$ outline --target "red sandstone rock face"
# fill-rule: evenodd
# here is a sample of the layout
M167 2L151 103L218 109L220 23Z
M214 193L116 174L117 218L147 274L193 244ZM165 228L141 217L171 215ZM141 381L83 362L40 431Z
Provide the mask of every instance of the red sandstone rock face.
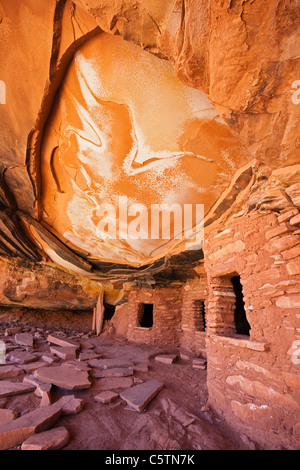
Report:
M183 85L176 78L170 65L118 37L102 33L88 41L76 53L64 79L50 115L43 137L40 157L42 196L41 205L42 219L59 234L95 259L109 261L128 262L138 265L160 257L169 252L177 240L168 243L165 239L150 239L150 233L159 228L159 219L147 223L143 240L137 240L129 234L126 242L126 227L117 211L121 198L125 198L129 207L143 205L150 214L152 204L178 204L184 211L184 204L204 204L206 214L220 196L231 180L233 171L249 160L246 150L232 136L226 124L219 119L217 112L204 93ZM109 237L101 220L104 216L103 209L105 204L115 208L119 228L118 233L112 221L113 231L119 239Z
M297 19L299 15L299 6L296 1L272 2L272 5L262 1L246 2L241 0L224 2L187 0L168 2L167 6L161 7L161 2L152 0L145 2L118 1L113 3L90 0L77 0L77 4L83 5L95 18L102 29L108 32L119 33L124 37L139 43L143 48L167 57L174 65L175 70L180 79L189 85L206 92L230 128L246 146L252 154L272 167L297 161L297 141L300 131L295 126L299 117L299 110L292 99L294 81L299 79L300 66L298 57L299 39L297 32ZM158 28L148 26L151 19Z
M299 144L300 80L298 20L300 9L298 0L226 0L222 2L214 0L38 0L0 0L0 304L50 308L92 308L102 287L93 281L130 281L137 278L143 283L191 278L197 272L202 279L147 290L131 288L127 303L119 306L111 324L117 334L135 341L179 344L202 355L206 345L209 401L216 409L223 412L233 428L268 447L299 448L299 379L300 185ZM121 194L141 203L161 202L204 203L206 224L204 252L208 284L199 263L203 251L186 252L181 244L153 253L160 247L145 240L137 246L104 241L97 228L100 219L94 208L104 201L111 202ZM246 312L251 329L248 338L232 338L235 332L234 312L235 298L230 277L241 274ZM140 327L140 308L145 299L154 303L154 326L150 329ZM199 329L194 299L205 299L207 333ZM112 304L123 294L110 289ZM123 165L133 154L131 172ZM15 353L16 363L32 360L21 358ZM165 162L159 172L152 165ZM141 363L139 369L148 369L148 365ZM132 382L126 377L116 381Z
M101 285L57 268L55 265L35 264L28 261L23 261L13 260L9 261L2 258L0 261L1 270L0 291L0 305L23 306L28 307L52 309L69 309L88 310L93 308L102 289Z
M124 81L133 88L133 96L138 99L134 75L151 96L145 103L148 109L159 83L167 84L158 89L159 102L164 104L157 114L168 107L168 94L173 96L174 112L182 131L170 132L171 120L166 112L166 124L149 113L149 120L157 126L161 148L151 141L152 151L191 152L215 159L213 168L208 162L187 157L178 161L172 170L164 171L166 186L164 197L174 190L169 200L174 201L182 191L176 172L183 174L196 189L186 193L193 203L200 201L205 204L208 226L242 207L248 190L254 187L257 195L256 207L273 201L273 209L284 207L299 197L298 172L293 169L299 158L299 109L297 86L300 74L298 47L299 41L296 28L300 8L295 1L256 2L176 1L88 0L37 2L22 0L14 3L2 0L0 8L1 77L6 86L6 104L1 104L0 189L0 253L19 256L37 261L48 258L65 267L94 278L120 279L129 275L152 275L166 267L163 250L152 256L152 244L142 243L135 252L129 245L99 243L100 238L94 228L97 222L92 209L94 203L86 202L90 192L95 192L97 165L91 156L83 169L79 167L78 141L65 139L69 118L75 133L82 128L83 118L74 112L74 105L67 99L66 87L69 81L86 122L90 122L87 104L82 102L74 76L81 70L76 59L81 54L95 64L92 68L98 77L109 82L106 91L110 100ZM115 167L121 154L128 155L132 146L132 118L122 100L115 98L118 105L103 105L103 91L95 95L97 106L101 105L107 131L116 136L116 129L108 126L108 116L116 116L121 119L118 129L126 138L114 142L114 148L110 149ZM205 125L200 128L199 115L193 123L188 115L180 120L177 112L186 108L178 98L178 90L186 90L185 85L193 88L192 97L205 93L213 114L205 117ZM115 188L112 194L141 192L139 201L145 201L147 180L138 175L134 181L122 172L114 180ZM135 66L147 56L147 75L140 66L136 75L131 58L136 57ZM116 72L108 72L107 66L98 67L105 62L105 55L109 55ZM75 200L80 209L80 217L66 207ZM150 267L137 271L131 269L132 264L151 263ZM94 53L102 36L111 46L100 45L101 54ZM249 169L242 167L253 160L259 164ZM220 159L220 150L228 153L228 157ZM221 125L219 119L209 120L218 115L227 125ZM290 167L290 177L286 174L282 167ZM90 85L90 97L97 91ZM111 266L107 261L117 261L118 265ZM158 81L150 78L154 71ZM125 56L125 67L119 68ZM127 62L132 75L128 77ZM170 147L163 139L172 141Z

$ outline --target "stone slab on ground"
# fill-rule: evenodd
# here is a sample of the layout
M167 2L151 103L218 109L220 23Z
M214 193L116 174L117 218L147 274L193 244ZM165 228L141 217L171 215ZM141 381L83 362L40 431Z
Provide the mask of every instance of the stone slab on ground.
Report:
M58 346L51 346L50 348L50 352L55 355L64 360L69 360L76 359L77 355L77 348L72 346L64 346L66 347Z
M12 352L7 356L7 360L8 358L10 362L12 362L20 364L27 364L31 362L34 362L38 360L38 357L26 351L22 351L18 350L13 352Z
M49 406L53 403L51 393L51 391L42 391L40 406Z
M19 365L18 367L26 373L31 373L35 370L41 367L45 367L45 363L42 361L38 361L36 362L25 364Z
M66 362L65 361L63 365L66 367L72 367L80 371L90 371L91 369L88 364L82 361L80 361L77 359L75 360L71 360Z
M22 351L24 347L22 346L16 345L15 343L11 344L13 343L5 343L5 350L7 355L12 352L17 350Z
M100 393L94 397L94 400L103 404L108 404L114 401L118 398L119 395L113 391L107 390Z
M17 418L18 418L18 414L16 411L9 409L0 409L0 428L8 424Z
M12 396L35 391L35 386L34 386L30 384L18 383L3 380L1 381L0 382L0 398Z
M133 375L133 369L131 368L116 368L112 369L92 370L91 373L92 377L96 378L113 377L124 377Z
M126 389L132 386L133 382L133 381L132 377L110 377L106 378L103 378L97 379L96 383L93 383L92 390L97 390L101 391L112 390Z
M57 335L51 334L49 336L48 334L47 341L50 343L55 344L59 346L66 347L75 347L79 349L80 345L79 343L69 338Z
M87 340L86 340L82 342L80 342L80 346L81 350L87 350L94 349L95 347L95 346L91 341Z
M133 369L134 371L139 372L148 372L149 370L149 364L147 363L135 363Z
M79 354L79 360L81 361L97 359L101 358L101 354L96 353L88 350L85 350Z
M177 355L157 355L154 359L156 360L154 361L160 362L166 364L170 364L174 363L177 358Z
M132 408L138 411L143 411L147 405L164 387L164 384L160 382L154 380L150 380L141 384L139 384L120 393L120 397Z
M91 387L91 383L88 379L88 371L82 371L74 367L62 365L60 366L48 366L37 369L34 373L34 376L39 380L46 383L50 383L64 389L69 390L78 390L87 389Z
M55 404L48 407L41 407L14 420L10 423L0 428L0 450L5 450L16 446L23 443L27 439L34 434L45 431L52 427L61 415L61 407Z
M11 378L16 377L23 374L24 373L22 369L19 368L14 365L4 365L0 367L0 380L8 378Z
M41 405L45 406L51 404L51 392L52 384L45 383L40 381L32 374L31 374L23 379L23 383L27 383L32 385L36 387L35 392L34 392L38 397L42 398L42 402Z
M38 450L55 450L60 449L66 445L67 445L70 439L69 431L65 427L61 426L56 428L33 435L24 442L21 447L22 450L31 450L29 451Z
M20 345L24 346L28 346L33 347L34 343L34 336L29 333L17 333L15 336L15 342Z
M89 361L89 364L91 367L103 369L118 368L132 368L135 366L132 362L125 359L125 360L121 358L113 358L111 359L94 359Z
M70 415L79 413L83 408L85 404L84 400L79 398L77 398L73 395L67 395L62 397L55 403L62 407L62 415Z
M52 364L53 362L57 362L61 359L58 356L51 353L47 353L41 356L42 361L47 362L45 363Z

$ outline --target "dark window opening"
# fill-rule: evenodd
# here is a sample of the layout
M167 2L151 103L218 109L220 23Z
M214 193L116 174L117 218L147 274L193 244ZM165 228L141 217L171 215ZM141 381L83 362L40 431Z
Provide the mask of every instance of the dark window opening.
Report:
M140 325L142 327L147 328L151 328L153 325L153 304L142 304L141 308Z
M105 304L104 316L104 320L111 320L115 312L115 306L109 304Z
M198 331L205 331L206 326L205 311L205 304L204 300L195 300L194 303L194 320L195 330Z
M250 326L246 317L245 305L243 295L243 290L240 278L240 276L235 276L231 278L231 279L236 297L236 302L234 316L236 331L237 334L248 335L249 337L250 331Z

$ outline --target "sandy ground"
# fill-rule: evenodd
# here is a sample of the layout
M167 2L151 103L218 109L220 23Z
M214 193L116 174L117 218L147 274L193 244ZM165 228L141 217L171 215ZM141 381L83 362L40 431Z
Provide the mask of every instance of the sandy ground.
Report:
M207 405L206 370L193 369L192 364L193 356L182 359L179 348L160 347L137 344L107 336L89 336L88 340L93 344L92 350L101 353L101 357L129 359L135 363L148 363L149 368L147 372L135 371L132 379L139 382L153 379L164 383L164 387L143 412L134 411L119 397L109 405L95 402L94 397L102 390L107 388L119 393L128 386L128 379L116 380L90 378L92 384L89 390L69 391L52 386L52 402L65 395L73 395L84 400L85 406L80 413L60 417L54 427L65 426L72 437L63 450L247 450L247 441L230 431L221 417L217 416ZM14 326L22 327L22 332L29 332L36 336L36 348L26 348L36 354L51 350L47 339L48 333L61 332L71 338L83 341L87 339L87 334L68 328L41 328L30 323L29 317L23 322L15 317L6 315L2 312L0 316L0 340L14 337L4 337L6 328ZM0 399L0 408L14 409L22 415L39 407L40 399L32 392L26 394ZM164 364L153 360L157 354L176 354L179 358L172 364ZM16 382L23 382L23 375L8 380ZM62 359L56 365L62 364Z

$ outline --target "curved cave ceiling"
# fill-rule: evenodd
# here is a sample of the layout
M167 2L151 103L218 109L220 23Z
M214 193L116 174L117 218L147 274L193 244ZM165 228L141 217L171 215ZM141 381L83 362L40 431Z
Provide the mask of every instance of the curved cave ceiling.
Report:
M0 178L0 253L38 261L48 258L63 267L98 280L164 279L195 275L195 268L203 258L202 249L186 250L186 236L165 239L110 237L104 233L99 208L109 204L116 207L125 197L131 207L145 206L148 212L150 204L204 205L204 222L207 229L232 211L258 180L255 171L262 165L260 181L266 181L274 169L298 162L298 108L290 100L290 87L296 77L292 65L297 63L297 55L288 44L293 43L297 14L282 15L280 8L275 5L230 2L230 6L201 0L201 6L193 2L146 0L141 1L119 0L113 4L104 0L61 0L50 2L22 0L17 4L2 0L0 43L15 45L9 61L2 57L2 77L6 82L9 106L1 107ZM117 224L121 234L125 231L117 213ZM286 32L279 37L276 28ZM267 198L261 191L257 198Z
M194 225L196 221L196 205L204 205L204 217L216 203L229 185L238 169L250 161L248 153L232 134L205 93L183 84L175 75L171 64L144 51L135 44L102 32L87 41L77 49L61 82L43 131L38 159L40 172L39 222L92 264L129 267L140 272L156 264L160 266L162 261L185 251L185 233L175 235L173 223L170 228L170 237L162 239L162 219L150 219L153 204L181 207L183 214L185 205L192 207ZM64 261L37 229L30 227L33 237L53 261L71 267L69 261ZM128 226L140 214L138 210L141 206L147 210L146 233L142 233L139 239L131 239ZM116 236L111 236L103 220L106 203L115 208ZM128 215L127 226L121 214L120 201L138 211ZM189 257L198 260L202 255L201 244ZM151 234L156 222L159 226L159 238L154 240Z

